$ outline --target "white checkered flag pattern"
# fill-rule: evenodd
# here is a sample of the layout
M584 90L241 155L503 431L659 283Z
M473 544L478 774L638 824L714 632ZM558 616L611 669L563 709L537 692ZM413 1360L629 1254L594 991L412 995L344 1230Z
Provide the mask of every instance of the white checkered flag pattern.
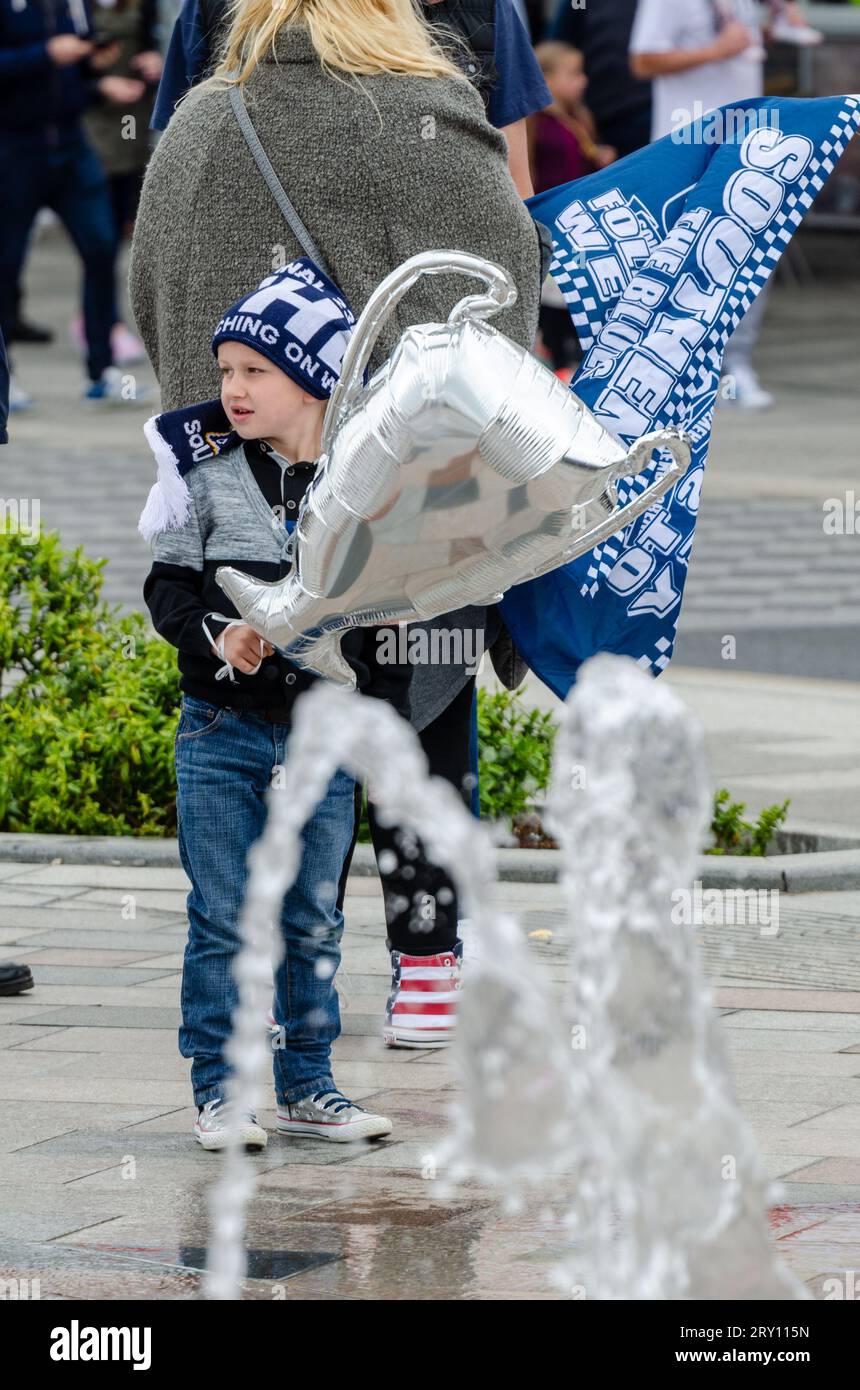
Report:
M860 125L860 96L843 98L740 103L748 112L780 116L780 127L754 125L739 142L682 156L699 164L695 181L665 197L665 171L659 200L648 207L648 178L635 194L624 192L624 172L648 157L656 169L661 145L678 162L685 143L672 146L672 137L570 187L573 197L553 218L554 259L549 270L563 294L586 356L571 387L625 445L649 431L673 425L685 428L694 440L694 459L687 476L651 511L568 568L579 580L579 597L588 604L600 601L606 586L626 598L629 623L643 616L661 619L659 636L653 624L639 623L639 645L632 641L627 649L643 668L657 675L671 660L725 347ZM659 452L645 471L617 485L621 504L640 493L670 462ZM816 138L815 117L828 104L837 109L825 136ZM719 169L718 160L727 168L719 205L705 175ZM540 205L534 211L539 220L550 221Z
M320 358L334 373L339 373L349 337L343 326L345 302L340 304L327 293L310 284L288 266L263 280L258 288L243 300L243 312L278 320L291 337L304 344L308 354Z

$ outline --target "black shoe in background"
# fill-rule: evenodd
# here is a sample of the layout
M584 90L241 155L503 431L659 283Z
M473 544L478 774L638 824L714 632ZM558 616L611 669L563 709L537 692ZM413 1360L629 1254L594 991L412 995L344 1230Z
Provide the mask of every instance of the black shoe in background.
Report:
M10 341L14 342L36 344L44 344L51 343L54 339L55 335L52 330L38 326L19 317L12 326L9 337Z
M26 991L34 987L34 981L29 966L8 962L0 962L0 995L15 995Z

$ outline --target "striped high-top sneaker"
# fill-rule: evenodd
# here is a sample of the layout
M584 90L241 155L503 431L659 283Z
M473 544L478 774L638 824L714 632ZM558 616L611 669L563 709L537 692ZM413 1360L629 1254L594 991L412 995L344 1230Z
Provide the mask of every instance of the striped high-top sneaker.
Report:
M447 1045L452 1039L456 1023L456 1012L464 944L458 939L452 950L429 956L418 956L392 951L392 988L387 1004L383 1040L387 1046L409 1048L437 1047Z

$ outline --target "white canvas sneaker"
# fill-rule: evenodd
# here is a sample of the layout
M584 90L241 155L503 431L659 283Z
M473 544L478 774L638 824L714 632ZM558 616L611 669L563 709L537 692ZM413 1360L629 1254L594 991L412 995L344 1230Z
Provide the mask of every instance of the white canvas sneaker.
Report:
M725 396L726 403L743 410L761 410L770 408L774 403L774 396L762 387L756 374L752 367L744 364L738 364L728 370L722 382L731 381L733 390Z
M198 1113L194 1128L195 1137L206 1151L219 1151L227 1146L231 1124L231 1108L219 1097L198 1108ZM239 1136L246 1152L262 1150L267 1146L268 1136L265 1130L259 1123L256 1115L249 1112L239 1117Z
M280 1133L292 1136L310 1136L336 1142L346 1142L383 1137L391 1133L393 1123L387 1118L370 1112L350 1101L337 1090L317 1092L297 1102L278 1105L277 1128Z

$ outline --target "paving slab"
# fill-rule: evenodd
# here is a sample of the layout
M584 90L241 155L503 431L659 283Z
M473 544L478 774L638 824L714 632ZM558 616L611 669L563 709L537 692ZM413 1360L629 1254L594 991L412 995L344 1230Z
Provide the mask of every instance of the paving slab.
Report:
M0 1101L35 1099L41 1102L59 1100L74 1102L82 1107L81 1122L85 1120L85 1108L91 1104L121 1104L129 1098L129 1083L122 1078L98 1079L76 1078L63 1073L60 1077L47 1074L16 1078L5 1074L0 1075ZM187 1086L179 1082L148 1082L139 1080L134 1083L134 1097L137 1104L166 1106L182 1104L187 1098Z
M851 1032L832 1032L828 1029L806 1032L799 1028L775 1030L749 1027L739 1028L723 1029L723 1044L731 1053L753 1051L778 1053L797 1051L807 1053L819 1052L827 1054L834 1053L840 1054L849 1052L855 1040L855 1034Z
M86 890L115 888L122 893L134 893L135 889L156 890L180 890L187 895L191 884L181 868L138 868L131 865L115 866L95 864L71 864L28 866L15 873L15 866L6 864L1 868L12 871L1 874L0 879L13 884L20 882L22 886L48 887L67 886Z
M783 1011L813 1011L828 1014L836 1011L860 1013L860 992L794 989L788 998L785 989L753 989L743 987L714 989L714 1001L719 1007Z
M39 1005L37 1001L32 998L34 991L31 990L16 996L6 996L0 997L0 1026L13 1023L23 1019L32 1023L38 1023L43 1021L43 1014L51 1012L50 1008Z
M828 1052L780 1051L767 1051L757 1050L754 1055L744 1057L744 1074L747 1078L754 1077L764 1082L767 1077L777 1075L796 1077L847 1077L860 1078L860 1070L856 1056ZM731 1055L736 1066L741 1056L740 1049L731 1049Z
M64 1028L72 1025L116 1029L178 1029L181 1021L179 1008L150 1007L119 1008L105 1004L100 1007L78 1005L77 1007L57 1008L49 1007L40 1012L34 1011L32 1004L28 1015L26 1005L13 1006L20 1010L19 1017L28 1022L51 1024ZM0 1012L0 1021L3 1017L5 1010Z
M811 1163L807 1160L804 1166L792 1172L792 1182L799 1184L823 1184L830 1183L840 1186L852 1186L860 1190L860 1154L853 1158L830 1158Z
M78 947L85 950L114 951L144 951L147 947L154 952L160 952L184 944L187 939L187 927L161 926L157 929L148 929L138 926L134 931L74 927L31 932L27 937L27 945L33 947L57 947L64 950L73 950Z
M5 1234L28 1237L32 1268L45 1248L68 1250L70 1264L46 1268L55 1296L88 1288L92 1297L112 1284L99 1261L112 1260L124 1287L148 1296L197 1297L200 1289L182 1265L206 1244L207 1200L221 1160L194 1145L187 1062L177 1055L179 968L186 935L183 915L146 908L133 922L122 922L115 903L72 910L21 909L23 922L42 914L24 948L46 954L38 990L0 1014L0 1044L14 1061L0 1075L7 1171L0 1160L0 1203L16 1213ZM447 1051L393 1052L382 1047L379 1028L389 979L378 884L351 879L346 907L343 1034L333 1050L339 1085L394 1119L392 1140L353 1149L275 1135L255 1166L260 1188L249 1215L249 1242L267 1258L283 1259L294 1299L399 1298L417 1268L422 1298L442 1297L554 1299L548 1273L563 1251L563 1233L538 1219L504 1224L494 1194L476 1185L449 1195L423 1176L444 1135L457 1075ZM854 989L794 979L760 947L717 962L715 1002L738 1095L762 1150L764 1167L797 1220L781 1228L780 1247L795 1272L822 1291L824 1275L854 1256L859 1220L860 1017ZM853 901L824 893L802 900L792 921L796 960L816 953L819 969L836 969L846 954ZM551 937L528 947L553 990L564 988L566 920L555 884L504 884L499 899L516 887L523 931L548 930ZM269 1065L261 1072L262 1122L274 1129ZM271 1297L271 1283L259 1278L246 1284L247 1297ZM91 888L86 872L74 877L78 891L111 894L112 887ZM557 1199L577 1177L563 1176ZM427 1240L442 1225L446 1241ZM135 1249L140 1268L124 1264Z
M170 984L171 976L163 976L164 983L158 988L131 985L127 987L119 985L114 987L89 985L59 984L42 984L37 980L34 988L28 995L35 1003L52 1008L67 1005L98 1005L110 998L113 1007L145 1008L149 1006L167 1008L177 1000L177 990Z
M11 928L5 927L0 929L0 947L21 941L26 941L28 937L34 935L34 929L20 928Z
M806 1011L790 1012L785 1010L763 1011L753 1009L734 1013L726 1024L727 1029L770 1029L788 1031L799 1029L812 1031L819 1030L827 1031L857 1029L860 1022L853 1014L836 1012L829 1014Z
M45 979L43 967L52 966L74 967L79 972L89 971L94 968L141 964L145 963L145 968L160 972L166 958L172 965L173 957L153 958L148 951L66 949L37 946L29 946L22 948L15 947L14 956L15 961L27 961L38 965L40 981Z
M115 1133L132 1124L153 1118L164 1113L166 1106L162 1104L148 1106L122 1104L109 1106L96 1104L87 1105L85 1115L80 1104L71 1104L63 1101L47 1103L37 1099L22 1101L3 1101L3 1124L0 1130L0 1153L21 1152L48 1139L72 1133L82 1124L110 1133Z
M136 909L149 909L174 914L182 913L186 908L187 890L181 892L173 889L153 889L137 889L133 895ZM125 892L117 889L101 888L90 889L68 889L68 899L60 896L64 890L58 889L49 891L58 893L57 903L73 902L76 909L86 904L116 908L117 912L121 913L124 906L123 900L126 896Z
M756 1139L759 1146L763 1151L775 1154L803 1154L811 1159L831 1157L838 1158L856 1158L858 1151L857 1135L851 1131L802 1131L799 1126L787 1128L767 1124L755 1127Z
M68 1051L115 1056L123 1054L138 1056L144 1051L150 1054L177 1056L177 1029L172 1027L147 1029L130 1028L112 1033L107 1042L103 1028L97 1027L77 1026L47 1029L38 1029L25 1025L17 1025L21 1032L31 1031L39 1034L38 1038L23 1040L19 1050L26 1051L31 1050L31 1043L39 1042L37 1050L43 1052Z
M153 968L135 968L116 962L116 968L107 968L91 965L51 965L36 961L32 965L35 980L40 992L44 986L68 985L84 987L88 989L120 987L124 989L149 983L173 979L175 971Z
M860 1097L855 1101L847 1103L821 1114L807 1118L795 1125L796 1130L805 1134L819 1131L836 1132L856 1131L858 1138L858 1157L860 1157Z
M67 887L61 885L29 888L22 884L11 886L7 883L0 886L0 907L32 907L52 905L59 908L62 903L70 900L77 901L81 896L81 890L76 887Z
M63 1052L25 1052L15 1049L6 1052L0 1065L3 1080L15 1081L27 1077L41 1078L60 1073L65 1076L71 1071L74 1076L76 1068L85 1068L89 1059L85 1054L76 1055Z
M0 1049L15 1049L25 1046L29 1042L39 1039L51 1039L60 1030L30 1025L10 1023L6 1024L0 1023Z
M860 1078L850 1077L834 1077L778 1075L739 1072L735 1069L735 1088L739 1099L754 1101L761 1099L782 1100L813 1101L822 1108L847 1104L860 1099Z

